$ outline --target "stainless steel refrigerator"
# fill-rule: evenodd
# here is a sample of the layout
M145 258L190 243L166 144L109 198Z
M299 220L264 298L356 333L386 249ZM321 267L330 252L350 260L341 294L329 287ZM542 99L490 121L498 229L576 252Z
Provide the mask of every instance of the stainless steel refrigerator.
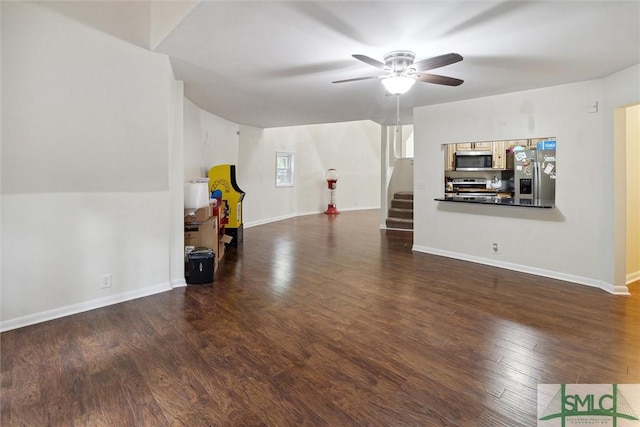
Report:
M515 198L520 200L521 204L530 201L534 204L542 202L546 204L555 204L556 162L556 149L535 150L527 149L526 150L514 152L514 176Z

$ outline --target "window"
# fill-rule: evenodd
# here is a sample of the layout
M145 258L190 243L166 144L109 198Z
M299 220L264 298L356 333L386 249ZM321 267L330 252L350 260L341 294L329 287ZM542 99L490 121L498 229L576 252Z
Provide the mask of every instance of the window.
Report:
M276 187L294 186L294 153L290 152L276 152Z

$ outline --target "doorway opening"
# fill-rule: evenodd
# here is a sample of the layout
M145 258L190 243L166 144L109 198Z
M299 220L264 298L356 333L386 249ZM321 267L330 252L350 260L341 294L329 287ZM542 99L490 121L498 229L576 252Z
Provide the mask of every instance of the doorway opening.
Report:
M615 212L614 216L615 254L615 283L622 283L626 285L640 281L640 103L629 106L621 107L615 110L614 125L614 139L615 143L614 160L614 184Z

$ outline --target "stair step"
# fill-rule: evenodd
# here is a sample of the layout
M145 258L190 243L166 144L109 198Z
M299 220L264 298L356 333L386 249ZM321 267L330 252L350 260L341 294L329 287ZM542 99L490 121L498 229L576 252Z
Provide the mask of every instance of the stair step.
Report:
M413 200L411 199L397 199L395 198L391 200L391 208L409 209L413 209Z
M411 219L393 218L387 218L386 221L386 227L389 228L398 229L413 230L413 220Z
M413 200L413 191L400 191L394 193L394 199L402 199Z
M388 212L388 217L390 218L394 218L413 219L413 209L412 209L390 208Z

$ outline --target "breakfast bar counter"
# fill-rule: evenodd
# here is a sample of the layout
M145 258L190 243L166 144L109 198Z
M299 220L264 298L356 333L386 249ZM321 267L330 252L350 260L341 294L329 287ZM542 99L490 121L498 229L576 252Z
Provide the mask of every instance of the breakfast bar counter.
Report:
M485 196L468 196L466 197L447 197L434 199L435 201L446 202L473 204L495 205L502 206L510 206L534 208L551 208L555 207L555 202L552 200L543 200L521 199Z

